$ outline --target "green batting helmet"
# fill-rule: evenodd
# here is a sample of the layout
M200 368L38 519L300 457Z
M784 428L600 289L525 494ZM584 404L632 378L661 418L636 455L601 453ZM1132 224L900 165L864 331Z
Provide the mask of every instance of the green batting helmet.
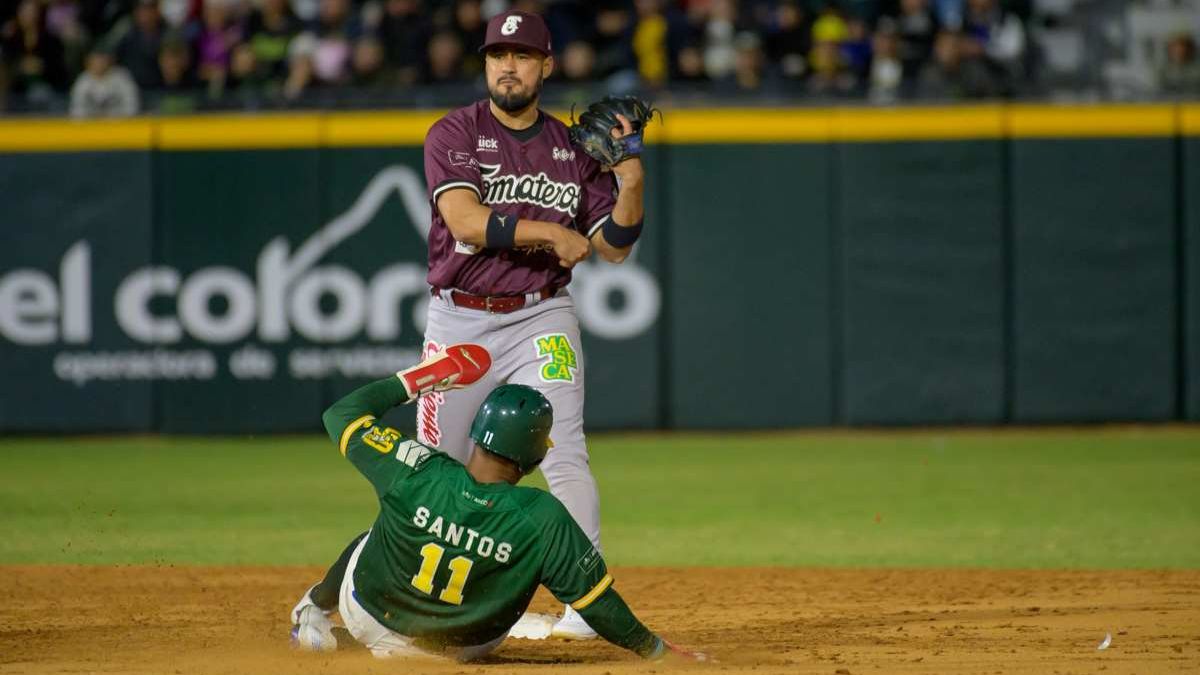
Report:
M522 472L528 473L541 462L552 444L549 437L553 419L552 406L543 394L529 386L517 384L505 384L493 390L482 403L471 425L470 436L477 444L492 453L515 462Z

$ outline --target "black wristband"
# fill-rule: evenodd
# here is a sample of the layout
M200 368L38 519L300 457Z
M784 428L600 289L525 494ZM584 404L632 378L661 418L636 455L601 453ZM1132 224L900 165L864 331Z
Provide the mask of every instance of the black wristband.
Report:
M615 248L624 248L630 246L636 242L641 234L643 226L643 220L631 226L622 226L616 223L611 216L602 225L603 236L608 243Z
M502 215L492 210L487 222L485 239L487 248L494 249L510 249L514 247L517 221L517 217L509 215Z

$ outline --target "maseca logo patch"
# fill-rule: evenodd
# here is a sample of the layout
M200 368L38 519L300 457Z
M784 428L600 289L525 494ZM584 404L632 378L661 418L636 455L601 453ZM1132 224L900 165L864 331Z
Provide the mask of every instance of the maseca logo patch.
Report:
M543 364L539 370L539 376L541 380L548 383L555 382L573 382L575 372L578 368L576 352L565 334L557 333L539 337L534 340L538 358L548 358L547 362Z

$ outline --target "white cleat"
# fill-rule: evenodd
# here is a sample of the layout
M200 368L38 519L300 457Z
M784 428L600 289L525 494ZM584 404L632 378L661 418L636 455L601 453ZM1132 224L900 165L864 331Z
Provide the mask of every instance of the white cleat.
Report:
M529 612L525 612L510 629L508 637L517 639L542 640L550 637L553 627L559 618L552 615Z
M569 606L565 606L563 617L554 624L551 630L551 637L568 640L589 640L597 638L598 634L590 627L579 613Z
M307 652L321 653L334 652L337 648L337 640L332 631L332 624L326 615L315 605L309 605L302 608L299 613L298 621L291 630L291 642L296 649Z

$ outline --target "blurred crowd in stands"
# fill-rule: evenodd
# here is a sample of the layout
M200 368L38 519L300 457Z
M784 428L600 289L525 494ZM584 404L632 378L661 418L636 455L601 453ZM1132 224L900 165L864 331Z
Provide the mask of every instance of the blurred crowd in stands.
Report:
M0 4L0 111L69 111L81 116L187 112L205 108L352 107L363 105L444 105L465 103L483 92L481 46L488 17L512 7L543 14L552 30L558 68L547 88L549 102L585 100L601 93L643 91L726 99L744 96L822 101L854 99L876 103L1003 98L1021 95L1036 80L1038 57L1029 40L1032 0L494 0L3 0ZM1171 38L1160 73L1162 91L1184 95L1200 92L1200 70L1194 37L1184 30Z

